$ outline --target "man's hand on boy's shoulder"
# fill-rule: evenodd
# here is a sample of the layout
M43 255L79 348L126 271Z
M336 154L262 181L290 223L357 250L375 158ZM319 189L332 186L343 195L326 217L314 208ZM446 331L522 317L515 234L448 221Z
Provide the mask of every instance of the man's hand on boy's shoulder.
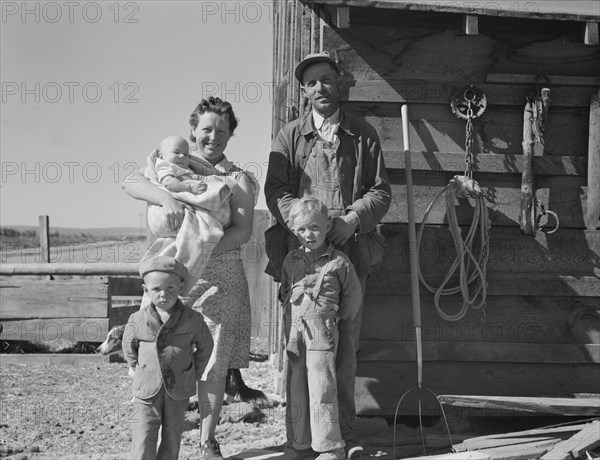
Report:
M332 219L332 226L327 235L329 241L336 246L341 246L354 234L359 224L359 220L357 214L352 212L345 215L336 217Z

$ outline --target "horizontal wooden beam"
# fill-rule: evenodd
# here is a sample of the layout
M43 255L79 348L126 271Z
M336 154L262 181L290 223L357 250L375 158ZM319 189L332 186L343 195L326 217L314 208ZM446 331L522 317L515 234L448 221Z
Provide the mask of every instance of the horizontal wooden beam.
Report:
M436 0L421 0L417 1L403 0L318 0L314 3L330 5L364 7L405 10L416 12L428 12L465 13L476 15L523 18L528 19L584 21L598 21L600 16L593 2L582 0L571 0L567 2L561 2L554 0L538 0L534 2L516 3L506 2L504 8L500 5L504 2L455 2L451 1L443 2Z
M467 362L425 362L422 369L422 385L436 394L453 395L482 395L537 397L541 395L553 395L557 397L566 397L577 394L598 393L598 364L582 364ZM355 395L357 415L393 415L403 394L410 389L417 389L417 367L416 360L412 362L357 362ZM486 410L450 406L445 409L449 424L469 416L506 416L512 414L505 410ZM405 398L398 410L399 415L418 415L417 392L414 391ZM421 392L423 414L440 416L439 402L430 394ZM522 416L532 416L537 414L524 412Z
M27 341L37 343L44 343L53 342L57 343L70 342L94 342L101 343L106 339L106 335L108 331L109 318L88 318L56 317L54 318L23 320L2 320L2 331L0 334L0 340Z
M588 86L597 88L600 84L600 77L576 76L548 75L542 78L538 75L530 74L513 74L491 73L487 75L486 82L489 83L512 84L547 85L570 86ZM554 93L552 97L554 99Z
M3 365L70 365L79 367L83 364L98 362L105 362L109 361L110 357L97 354L85 354L63 353L50 353L46 354L42 353L35 353L33 354L2 354L1 361Z
M106 275L139 276L138 265L134 263L69 263L29 264L0 264L0 275L100 275L98 276Z
M526 343L472 342L423 342L423 361L470 362L508 362L531 363L600 363L600 344L548 344ZM416 357L416 347L414 343L404 342L393 342L361 341L361 350L358 356L359 362L380 361L414 361Z
M352 80L347 85L346 100L350 102L371 102L390 103L447 104L465 88L465 82L437 82L422 80L384 80L380 79L366 80ZM524 106L526 99L532 92L535 82L527 83L528 76L523 77L524 82L519 84L497 83L473 83L477 88L486 94L488 107L509 106ZM552 108L563 107L587 107L591 96L597 89L598 84L563 86L552 91ZM593 77L580 77L586 80L573 80L580 83L597 82ZM514 76L515 80L519 81L519 76Z
M50 281L28 280L24 282L20 280L11 280L0 285L0 320L13 319L50 318L63 317L78 318L93 317L108 317L108 285L106 280L88 280Z
M519 296L559 296L600 297L600 279L596 276L587 275L573 276L557 274L511 273L488 273L486 278L488 283L487 296L507 296L506 286L510 286L510 295ZM400 273L378 272L369 277L366 293L384 293L390 295L411 295L410 273ZM425 278L430 285L439 286L445 274L430 274L424 273ZM421 288L422 293L428 293L425 289Z
M570 416L600 416L600 398L563 398L541 397L493 396L453 395L439 395L438 400L444 405L464 407L488 410L506 410L533 413L543 415L552 414Z
M533 160L533 167L536 175L579 176L585 177L587 173L587 158L570 156L535 156ZM464 172L465 166L465 157L463 153L428 152L411 152L411 165L413 170L420 171L433 171L438 172L443 171ZM523 169L522 160L522 155L478 153L474 153L473 172L509 174L521 175ZM387 169L405 169L404 152L400 150L383 150L384 158Z

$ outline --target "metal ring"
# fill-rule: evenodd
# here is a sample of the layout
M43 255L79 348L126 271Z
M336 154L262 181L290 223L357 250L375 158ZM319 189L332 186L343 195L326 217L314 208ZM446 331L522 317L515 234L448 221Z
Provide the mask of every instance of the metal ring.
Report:
M555 212L545 209L542 207L543 212L538 216L536 220L537 228L541 231L547 234L552 234L556 232L558 230L559 226L559 220L558 216ZM553 229L551 230L547 230L548 227L545 225L540 223L542 217L547 214L551 215L553 216L555 221L555 225Z
M474 101L477 96L477 95L473 87L470 87L464 90L463 96L466 101Z

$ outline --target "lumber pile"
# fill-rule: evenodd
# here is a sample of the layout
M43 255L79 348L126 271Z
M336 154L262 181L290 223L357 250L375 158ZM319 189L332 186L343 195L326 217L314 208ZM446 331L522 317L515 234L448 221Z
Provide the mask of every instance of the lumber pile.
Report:
M559 425L514 432L487 435L466 439L451 447L454 453L420 457L418 459L429 459L448 460L457 459L518 460L522 459L563 460L600 458L594 449L600 448L600 397L570 398L522 397L460 395L439 395L438 400L445 405L467 407L471 409L495 410L503 414L511 412L521 415L534 415L593 416L588 420L579 420Z
M516 432L477 437L466 440L459 444L453 446L454 453L430 456L418 457L419 460L427 459L450 460L456 459L501 460L533 459L548 460L569 460L581 458L598 458L587 456L587 453L600 446L600 418L583 423L579 422L572 424Z
M552 427L478 437L469 439L452 447L456 453L476 452L488 456L483 458L493 460L525 458L538 458L544 460L555 460L583 458L587 452L600 445L600 420L597 419L586 423L581 423Z

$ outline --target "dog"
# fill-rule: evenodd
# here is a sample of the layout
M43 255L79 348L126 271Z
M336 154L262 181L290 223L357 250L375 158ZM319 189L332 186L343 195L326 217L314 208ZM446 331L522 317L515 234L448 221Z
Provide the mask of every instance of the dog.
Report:
M248 387L243 380L240 369L228 369L226 380L225 393L227 396L226 402L231 403L238 397L242 401L250 404L257 405L265 404L269 401L264 392ZM120 325L112 328L107 334L105 341L96 348L96 352L105 356L117 353L122 354L122 341L126 325Z

